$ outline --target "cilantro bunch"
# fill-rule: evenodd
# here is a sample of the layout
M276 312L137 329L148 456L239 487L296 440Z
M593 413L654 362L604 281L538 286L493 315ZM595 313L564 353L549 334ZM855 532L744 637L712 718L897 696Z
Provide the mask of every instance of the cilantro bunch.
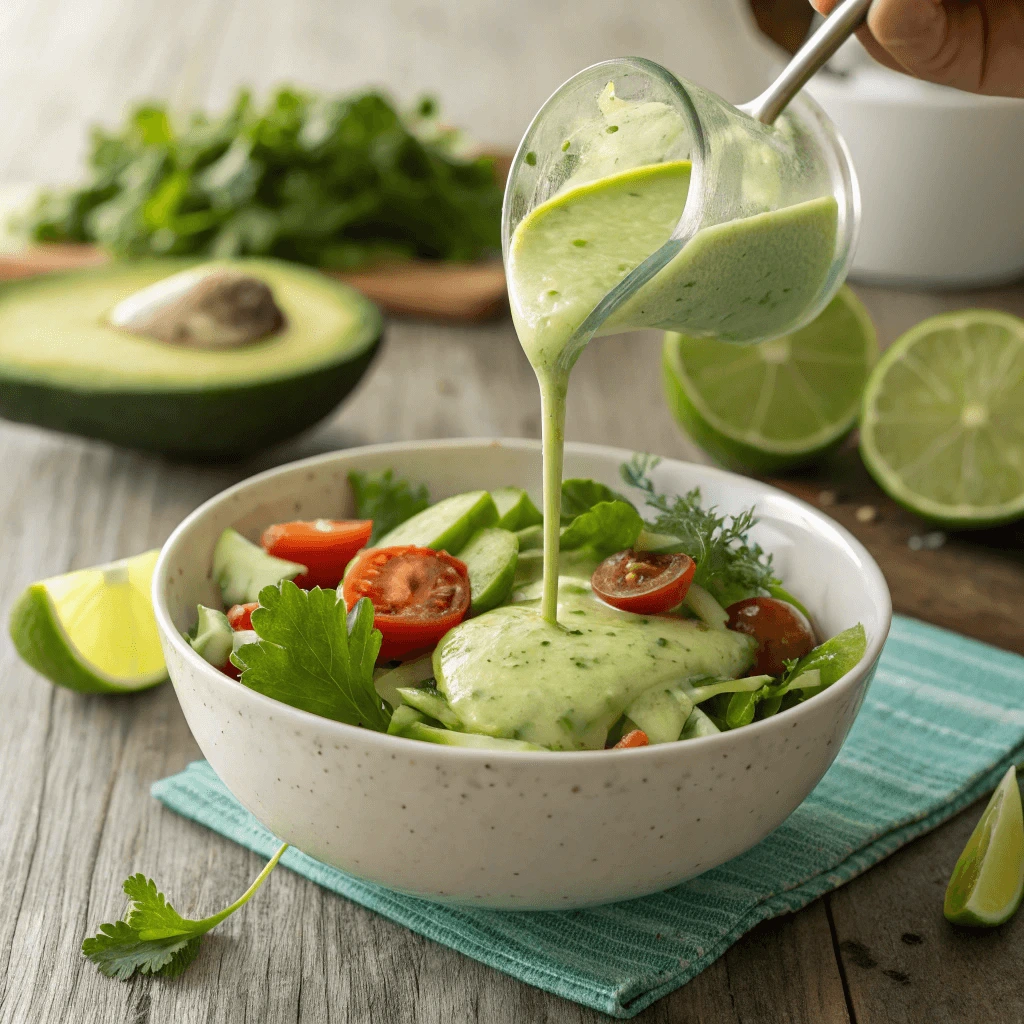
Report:
M36 242L96 242L123 258L159 256L271 256L330 269L350 269L384 257L418 257L470 261L499 248L502 194L491 159L462 157L458 133L438 127L436 104L425 98L412 114L402 115L386 97L374 91L345 97L318 96L283 87L261 107L244 90L226 113L217 117L198 112L180 124L162 104L138 107L116 131L93 129L86 182L72 189L41 192L22 225Z
M694 582L711 592L724 607L737 600L769 591L780 583L773 570L771 555L765 553L757 543L748 540L748 532L757 522L752 508L734 516L719 516L714 506L706 509L700 505L700 490L695 488L683 496L668 497L657 493L649 475L660 460L654 456L637 454L620 468L625 482L646 492L646 505L658 513L650 525L651 531L677 538L680 548L696 562Z

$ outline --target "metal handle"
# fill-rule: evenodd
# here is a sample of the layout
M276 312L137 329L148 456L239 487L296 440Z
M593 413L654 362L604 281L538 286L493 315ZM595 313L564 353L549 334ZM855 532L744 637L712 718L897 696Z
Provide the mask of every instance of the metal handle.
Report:
M843 0L799 50L772 85L754 100L739 108L763 124L772 124L793 97L866 19L872 0Z

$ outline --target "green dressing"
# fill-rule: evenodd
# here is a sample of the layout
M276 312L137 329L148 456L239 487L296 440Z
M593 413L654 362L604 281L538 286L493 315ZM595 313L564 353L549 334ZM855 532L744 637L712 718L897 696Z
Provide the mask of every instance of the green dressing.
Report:
M704 624L674 616L639 616L615 610L594 598L585 585L564 582L558 604L559 624L551 624L539 615L536 602L504 606L467 621L448 633L432 656L437 687L467 731L531 742L558 750L601 749L609 731L637 696L653 688L709 676L733 678L743 674L753 662L755 641L744 634L707 628Z

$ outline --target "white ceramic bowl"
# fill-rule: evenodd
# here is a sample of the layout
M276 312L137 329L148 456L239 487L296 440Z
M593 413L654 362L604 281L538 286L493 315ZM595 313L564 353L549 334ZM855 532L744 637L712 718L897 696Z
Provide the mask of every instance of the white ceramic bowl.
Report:
M1024 143L1024 100L973 95L910 78L873 64L855 42L862 61L845 77L819 73L806 88L830 116L848 145L861 187L862 211L858 244L850 273L859 281L905 287L976 287L1016 280L1024 271L1024 198L1020 166Z
M194 624L197 602L216 606L220 597L211 577L211 554L221 530L231 525L254 539L269 522L352 514L347 472L393 468L399 475L428 483L433 500L464 490L516 484L539 495L541 457L536 441L456 440L373 446L304 460L253 477L206 502L176 529L160 553L153 588L156 616L171 680L194 737L227 788L271 831L308 854L354 875L430 899L507 908L572 908L640 896L677 884L750 848L783 821L814 787L834 759L859 709L891 622L890 598L881 572L866 550L849 533L813 508L759 482L704 466L664 460L653 475L660 490L676 494L700 485L704 500L732 513L755 503L760 519L755 538L774 555L780 575L812 611L818 631L828 636L861 621L867 630L868 652L859 667L813 700L760 723L713 737L626 751L512 753L442 747L370 732L315 716L269 699L216 671L191 650L178 632ZM592 477L626 492L617 469L630 452L590 445L567 445L565 476Z

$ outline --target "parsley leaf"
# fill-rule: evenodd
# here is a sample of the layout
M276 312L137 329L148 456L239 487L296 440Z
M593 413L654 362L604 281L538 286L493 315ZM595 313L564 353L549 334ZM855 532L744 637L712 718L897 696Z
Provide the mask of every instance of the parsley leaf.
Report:
M391 530L429 506L429 496L425 484L414 488L405 479L395 479L391 469L376 473L349 472L348 478L354 497L357 518L373 520L373 527L370 540L371 545Z
M198 955L201 937L247 902L256 893L289 845L284 843L241 897L219 913L200 920L182 918L152 880L140 873L126 879L122 888L132 902L125 920L102 924L97 935L83 940L82 951L104 975L125 981L136 973L176 977L185 971Z
M96 242L122 258L199 255L221 258L259 254L345 271L383 258L412 257L470 261L499 250L502 192L490 158L466 158L459 132L442 127L435 102L428 100L403 115L387 97L375 91L331 98L283 87L261 106L244 90L225 114L194 113L187 119L172 117L166 105L139 106L117 130L93 129L86 181L75 188L41 192L22 224L34 241Z
M349 614L335 590L316 588L306 592L287 579L278 586L265 587L259 594L260 607L253 611L252 626L260 642L242 645L234 655L244 667L240 680L246 686L289 705L326 718L381 731L387 730L390 717L373 684L374 665L381 645L381 633L373 627L374 609L369 599L362 597Z
M677 538L681 547L696 563L694 582L711 592L724 607L738 600L767 591L781 582L774 574L771 555L765 553L759 545L748 540L747 534L757 521L752 508L734 516L719 516L714 508L701 508L699 487L682 496L668 497L657 493L649 475L660 460L654 456L637 454L619 470L625 482L646 492L646 502L657 514L651 526L651 531Z

